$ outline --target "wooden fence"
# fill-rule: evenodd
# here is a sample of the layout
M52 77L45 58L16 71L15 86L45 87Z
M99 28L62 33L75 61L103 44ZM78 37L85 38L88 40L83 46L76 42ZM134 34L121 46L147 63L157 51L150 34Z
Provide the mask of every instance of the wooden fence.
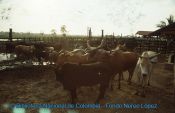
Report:
M175 53L175 41L169 41L165 39L161 39L149 38L148 39L142 38L136 38L138 37L130 38L123 38L109 37L105 37L105 44L108 48L113 49L115 48L118 42L121 43L126 43L126 45L127 47L133 49L134 47L137 52L142 52L146 50L150 50L162 53L162 54ZM35 43L50 43L48 44L57 43L62 45L66 48L69 49L73 49L81 46L84 48L86 48L86 43L88 39L88 37L25 37L21 38L13 38L13 42L18 42ZM92 46L96 46L99 45L102 39L102 37L91 37L91 44ZM0 39L1 40L1 44L3 39Z

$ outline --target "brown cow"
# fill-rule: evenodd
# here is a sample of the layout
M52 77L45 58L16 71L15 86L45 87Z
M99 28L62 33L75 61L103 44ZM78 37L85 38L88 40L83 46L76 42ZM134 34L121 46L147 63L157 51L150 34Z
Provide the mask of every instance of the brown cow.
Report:
M91 62L91 60L89 58L89 53L87 53L83 55L79 55L71 53L61 53L57 58L56 64L59 65L61 65L65 63L66 62L75 63L82 64Z
M136 53L132 52L127 52L115 51L111 53L107 51L108 52L102 52L98 50L97 50L94 56L92 57L98 61L101 61L106 63L110 65L110 66L114 72L115 74L119 73L119 89L120 87L120 82L123 70L124 71L128 71L129 73L129 77L128 81L130 85L132 77L136 64L137 64L138 56Z
M15 48L15 52L17 55L17 57L21 57L30 58L34 56L35 47L33 45L29 46L23 45L17 45Z
M75 98L77 98L76 91L76 89L82 86L92 86L98 84L100 84L100 93L96 101L97 102L99 102L100 99L104 98L105 91L109 84L109 81L112 74L111 73L111 69L106 64L99 62L95 63L85 64L80 64L66 63L61 66L62 67L57 67L55 71L56 75L56 80L62 83L65 89L69 90L71 93L72 99L72 103L76 102L75 101Z

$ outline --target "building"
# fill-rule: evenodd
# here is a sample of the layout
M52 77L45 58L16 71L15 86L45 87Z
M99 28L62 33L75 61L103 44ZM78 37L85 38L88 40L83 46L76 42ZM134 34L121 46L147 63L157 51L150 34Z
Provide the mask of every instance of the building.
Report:
M149 34L153 32L154 31L139 31L135 34L138 35L140 37L144 37L145 38L149 36Z

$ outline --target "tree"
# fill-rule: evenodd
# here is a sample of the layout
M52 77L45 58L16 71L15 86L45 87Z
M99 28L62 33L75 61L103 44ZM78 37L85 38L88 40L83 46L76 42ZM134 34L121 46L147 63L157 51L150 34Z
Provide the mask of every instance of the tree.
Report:
M169 25L174 23L175 22L174 17L175 16L171 15L167 18L166 18L168 22Z
M166 17L167 23L164 21L160 21L160 24L155 25L160 28L166 27L167 26L175 22L174 16L172 15L170 15L167 19Z
M52 29L51 32L52 35L56 35L56 30L54 29Z
M66 37L67 30L66 29L66 25L62 25L60 30L64 37L65 35Z

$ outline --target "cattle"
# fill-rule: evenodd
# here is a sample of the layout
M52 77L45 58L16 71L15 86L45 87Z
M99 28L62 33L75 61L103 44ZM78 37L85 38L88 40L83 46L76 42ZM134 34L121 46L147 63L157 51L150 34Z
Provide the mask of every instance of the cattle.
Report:
M133 52L129 52L115 51L111 52L107 51L105 53L104 49L103 52L100 50L96 50L98 51L95 51L94 55L90 56L97 61L104 62L109 65L112 70L113 70L115 74L119 73L119 84L118 88L120 88L120 81L122 76L122 72L124 71L128 71L129 73L128 83L131 84L131 81L134 70L137 63L138 57L138 55L137 54ZM111 87L112 89L112 86Z
M50 52L54 51L54 47L45 47L44 50L45 51L49 53L52 53Z
M76 63L84 64L86 63L95 62L90 56L89 57L90 53L86 53L83 49L75 49L72 51L68 51L62 50L60 51L58 56L56 62L57 65L61 65L65 63L65 62Z
M156 63L157 61L157 55L160 55L155 52L151 51L144 51L140 57L139 58L137 64L135 68L135 74L137 75L139 84L140 84L143 90L141 94L144 98L145 94L145 87L147 85L145 84L150 85L150 81L152 70L153 64L151 63ZM139 92L138 90L136 94L139 94Z
M60 53L56 51L51 51L53 52L49 53L49 57L48 61L52 64L56 62L58 57Z
M99 46L95 47L92 47L90 44L90 40L87 40L87 50L92 50L99 49L103 47L105 43L105 40L103 38Z
M92 62L92 60L90 60L89 55L89 53L87 53L83 55L79 55L71 53L61 53L57 58L56 63L57 65L61 65L65 63L65 62L76 63L84 64L87 63Z
M85 50L81 49L75 49L72 51L69 52L72 53L72 54L80 56L86 54Z
M51 54L54 50L54 47L48 46L48 44L42 43L37 43L34 45L35 47L36 48L34 53L36 58L38 59L39 63L42 63L43 60L48 61L50 61L52 59L53 61L53 56L55 55ZM50 57L51 55L51 59Z
M56 80L62 83L65 89L69 90L71 92L72 102L73 103L75 102L75 98L77 98L76 93L76 89L82 86L92 86L98 84L100 84L100 93L96 101L97 102L99 102L100 99L104 98L105 91L109 84L109 81L112 74L111 73L111 69L106 64L99 62L95 62L97 63L84 64L66 63L65 63L60 67L59 65L55 70L56 76Z
M123 51L127 51L126 45L124 44L118 44L114 50L111 51L115 51L120 50Z
M50 45L54 47L54 50L59 51L62 49L62 44L57 43L53 43Z
M23 45L17 45L15 48L15 52L18 58L20 57L29 58L27 59L32 58L34 57L34 55L35 47L33 45L29 46Z

